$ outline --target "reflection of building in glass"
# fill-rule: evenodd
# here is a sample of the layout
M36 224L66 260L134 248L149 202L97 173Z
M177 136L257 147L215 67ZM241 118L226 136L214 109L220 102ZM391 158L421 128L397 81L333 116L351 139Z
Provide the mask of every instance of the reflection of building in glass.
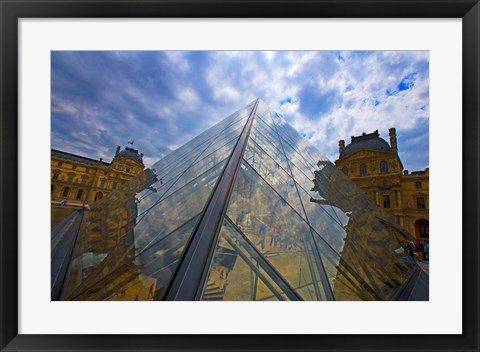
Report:
M95 204L85 216L59 298L65 300L390 300L395 298L414 270L398 244L406 237L383 223L392 220L330 162L262 101L256 100L211 128L159 161L153 167L157 180L136 178Z
M97 160L53 149L51 151L51 200L52 204L60 204L62 199L66 200L69 205L81 205L84 201L93 202L98 200L107 194L119 187L124 183L141 173L144 168L143 159L143 154L139 154L138 150L128 147L123 150L118 146L114 157L111 163L104 162L102 159Z
M339 159L335 161L336 166L362 189L366 192L373 201L394 217L395 221L403 228L421 239L429 239L429 212L428 208L429 192L429 170L410 172L403 169L403 165L398 155L396 131L394 127L389 130L390 145L378 135L378 131L356 137L352 136L350 145L345 146L345 140L339 140Z
M126 182L122 187L102 199L97 201L85 215L73 254L73 258L69 265L68 286L64 287L62 295L67 294L76 300L101 300L108 299L113 300L134 299L128 296L126 290L117 290L113 283L131 279L131 285L139 284L138 281L143 282L137 274L139 267L135 259L136 255L135 242L132 231L137 224L138 212L138 199L134 196L139 192L148 189L153 192L154 188L150 186L158 180L152 169L147 169L134 179ZM102 287L105 275L112 285ZM156 291L152 290L153 296Z

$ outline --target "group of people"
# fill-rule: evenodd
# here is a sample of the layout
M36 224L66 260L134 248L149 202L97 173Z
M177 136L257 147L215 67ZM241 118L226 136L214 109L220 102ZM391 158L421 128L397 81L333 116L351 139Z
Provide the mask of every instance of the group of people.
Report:
M419 260L424 261L429 261L429 243L430 242L417 239L416 243L413 243L413 241L409 241L406 246L408 253L412 258L413 259L415 259L415 252Z
M272 231L269 245L270 247L274 247L275 245L280 243L282 239L282 230L280 226L275 226ZM263 252L265 249L265 240L266 242L268 228L265 224L261 224L259 228L259 236L260 240L256 243L257 246L260 245Z
M292 233L286 234L286 229L278 225L273 226L270 230L266 225L262 223L259 227L258 232L258 236L259 240L254 244L260 247L263 253L266 248L266 240L268 239L268 235L270 235L269 239L269 245L270 249L273 248L281 249L287 251L297 251L298 243L301 239L299 234Z
M428 261L429 259L429 243L430 242L426 241L417 240L416 245L415 243L415 248L419 256L420 260L423 260Z

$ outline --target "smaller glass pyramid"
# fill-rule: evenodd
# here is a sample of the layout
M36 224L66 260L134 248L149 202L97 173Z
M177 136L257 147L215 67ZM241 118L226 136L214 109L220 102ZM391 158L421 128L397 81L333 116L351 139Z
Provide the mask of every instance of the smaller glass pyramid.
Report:
M412 273L412 266L401 249L404 233L383 224L392 220L317 150L262 101L258 99L225 119L156 163L153 167L96 203L84 218L62 288L60 300L220 300L243 301L300 300L393 300Z

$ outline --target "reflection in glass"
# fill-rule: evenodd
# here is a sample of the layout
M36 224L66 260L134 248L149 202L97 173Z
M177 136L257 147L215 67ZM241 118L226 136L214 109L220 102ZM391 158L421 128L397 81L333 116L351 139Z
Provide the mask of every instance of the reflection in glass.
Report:
M192 241L209 202L215 201L211 195L221 180L230 197L220 224L215 222L211 230L218 235L210 262L201 266L205 280L201 282L203 300L392 300L413 271L400 247L405 233L389 225L393 220L371 201L369 197L262 101L259 101L245 146L238 140L254 108L254 102L225 119L157 162L154 166L97 201L84 215L61 294L62 300L162 300L170 296L172 278L180 276L185 258L190 258ZM244 151L237 174L223 171L233 151Z
M254 244L264 257L292 287L294 287L304 300L322 300L327 298L324 291L326 283L321 282L319 269L318 254L312 240L309 226L286 204L282 205L281 199L269 185L249 166L243 162L232 194L228 209L227 214L243 232L250 242Z
M210 268L206 286L204 290L202 300L247 301L272 300L286 300L287 298L275 282L265 271L257 261L251 254L252 250L242 236L229 221L224 220L215 252Z
M160 254L172 256L169 252L155 247L154 243L171 243L161 241L197 216L202 210L224 165L223 161L195 179L148 211L143 217L137 218L137 203L134 190L122 187L122 195L111 193L112 197L104 197L86 216L79 233L67 280L64 300L81 300L83 296L91 299L130 299L129 296L118 295L110 296L109 292L116 292L122 287L129 285L128 281L137 280L142 273L136 264L148 262L146 256L153 256L149 260L155 263L161 262L152 258ZM177 234L171 237L183 245L191 232L187 232L181 236ZM171 274L171 270L175 270L175 266L163 271L162 275ZM180 255L181 245L173 253ZM157 287L156 293L159 298L162 292ZM167 256L160 260L168 262ZM176 260L169 264L176 266ZM129 182L139 181L136 179ZM189 196L195 194L194 198Z

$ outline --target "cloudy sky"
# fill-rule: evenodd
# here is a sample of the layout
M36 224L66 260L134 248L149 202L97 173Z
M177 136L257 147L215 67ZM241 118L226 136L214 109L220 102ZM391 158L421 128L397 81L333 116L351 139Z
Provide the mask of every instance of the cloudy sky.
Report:
M129 140L134 140L134 147L144 153L147 167L211 126L258 97L265 101L332 161L338 158L338 140L344 139L348 145L352 135L372 132L378 129L381 136L389 142L388 129L396 126L399 152L405 168L411 171L422 170L429 165L429 52L409 51L346 52L332 51L290 51L270 52L250 51L230 52L226 51L114 52L63 52L52 52L51 139L52 148L108 161L112 160L117 145L126 146Z

